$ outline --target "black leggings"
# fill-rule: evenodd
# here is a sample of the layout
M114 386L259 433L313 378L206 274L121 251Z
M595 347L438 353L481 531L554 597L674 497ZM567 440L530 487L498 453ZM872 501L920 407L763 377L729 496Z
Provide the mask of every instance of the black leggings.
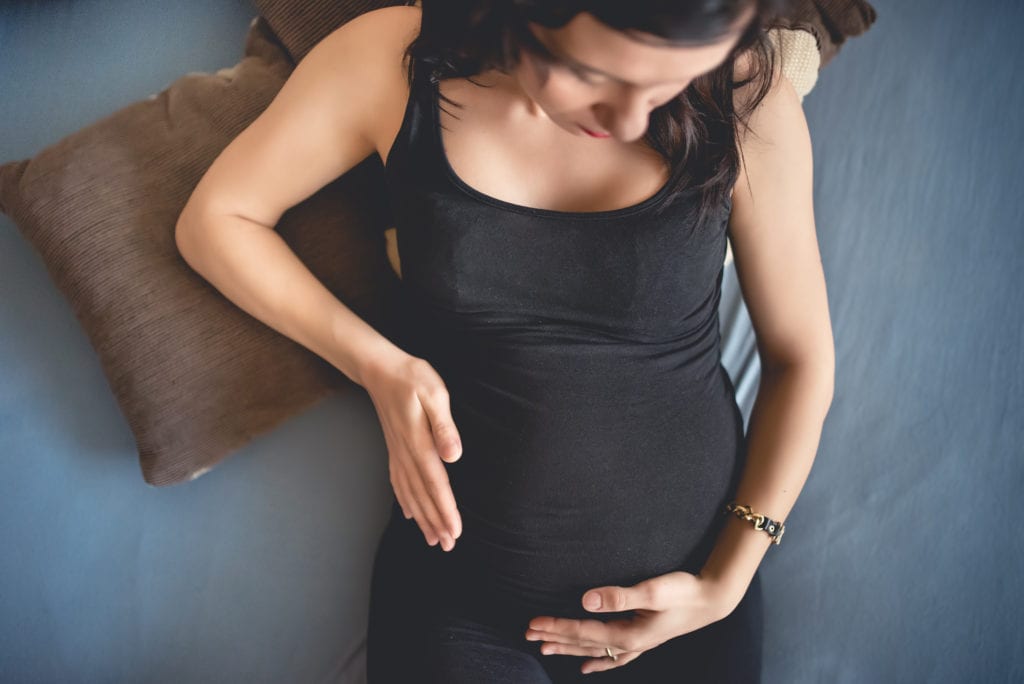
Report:
M578 668L591 657L540 653L541 642L525 640L529 619L541 614L528 607L513 605L481 607L480 600L459 600L473 594L465 576L453 581L445 566L444 550L428 546L414 519L405 519L396 500L375 556L371 583L367 648L368 684L561 684L565 682L656 684L748 684L760 682L763 617L759 571L736 609L726 618L664 643L619 668L583 675Z

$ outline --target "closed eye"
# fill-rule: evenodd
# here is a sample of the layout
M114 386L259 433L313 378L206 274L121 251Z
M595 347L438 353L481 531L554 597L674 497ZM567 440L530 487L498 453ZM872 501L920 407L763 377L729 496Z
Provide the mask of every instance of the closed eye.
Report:
M590 73L579 69L569 64L563 64L562 66L572 72L577 79L585 83L593 85L597 83Z
M578 68L573 64L561 59L550 51L545 44L538 39L531 29L527 29L523 35L524 45L542 60L559 68L565 69L569 71L579 80L590 85L596 85L598 82L594 80L592 73Z

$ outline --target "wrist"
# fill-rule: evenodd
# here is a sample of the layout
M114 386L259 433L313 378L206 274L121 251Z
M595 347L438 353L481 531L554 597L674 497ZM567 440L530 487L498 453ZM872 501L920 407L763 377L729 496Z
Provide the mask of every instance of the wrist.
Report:
M385 339L379 344L368 347L356 357L354 365L356 382L369 391L378 380L393 373L396 366L409 358L409 354Z
M751 524L730 514L720 533L716 543L701 569L699 574L730 607L730 612L744 595L767 549L773 544L764 532L754 529Z
M708 590L711 604L715 607L719 619L726 617L737 607L746 590L740 586L735 577L728 575L705 574L703 570L700 575Z

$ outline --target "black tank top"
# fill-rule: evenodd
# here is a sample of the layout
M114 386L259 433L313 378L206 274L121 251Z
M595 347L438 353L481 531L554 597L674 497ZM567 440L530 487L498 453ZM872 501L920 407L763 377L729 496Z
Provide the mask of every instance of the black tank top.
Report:
M699 196L694 189L681 192L660 216L651 211L668 193L668 185L637 205L609 211L565 212L520 206L483 194L459 179L445 156L441 135L438 91L421 63L416 69L402 125L389 155L385 175L401 265L397 344L431 363L448 385L453 418L463 441L463 458L446 466L463 523L463 534L445 559L447 577L460 578L460 592L478 603L501 596L584 617L578 598L586 589L606 584L629 584L674 570L699 571L724 520L720 511L736 488L745 457L743 424L731 381L721 364L718 312L730 201L695 226Z

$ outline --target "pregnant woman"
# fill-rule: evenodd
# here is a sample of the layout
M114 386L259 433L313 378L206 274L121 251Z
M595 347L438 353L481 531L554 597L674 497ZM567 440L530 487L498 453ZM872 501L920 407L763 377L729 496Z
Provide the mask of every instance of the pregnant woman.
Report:
M367 667L370 684L624 682L757 682L761 660L761 586L757 569L808 476L832 394L833 344L813 216L811 146L798 96L780 72L763 26L778 7L765 0L587 2L579 0L425 0L423 7L401 6L365 12L328 36L301 62L270 107L222 153L197 188L178 230L183 253L216 220L245 222L254 229L231 263L216 264L195 245L190 262L245 309L322 355L368 390L387 442L394 503L372 567ZM401 287L394 340L374 331L317 282L271 230L283 212L375 152L385 164ZM728 239L755 330L763 375L747 435L720 353L718 305ZM259 280L267 277L288 287L289 298Z

